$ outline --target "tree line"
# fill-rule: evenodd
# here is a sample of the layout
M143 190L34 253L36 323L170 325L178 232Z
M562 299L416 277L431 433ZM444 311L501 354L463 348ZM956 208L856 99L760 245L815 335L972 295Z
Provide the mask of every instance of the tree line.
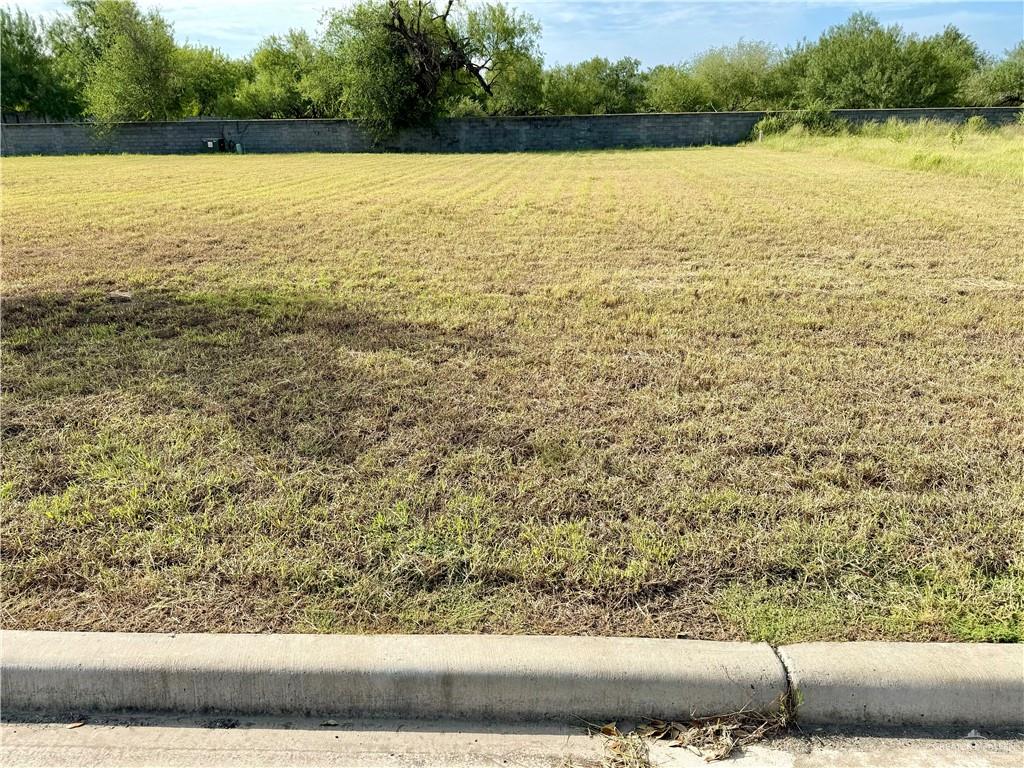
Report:
M707 50L688 61L644 69L636 58L594 58L580 63L546 67L539 46L541 27L533 17L498 1L468 5L447 0L363 0L352 7L326 12L317 35L294 29L265 39L248 57L232 58L213 48L176 42L172 27L158 11L143 11L131 0L68 0L66 11L47 24L18 9L0 11L1 111L30 113L55 119L90 119L102 123L208 117L245 118L357 118L378 137L443 116L517 115L797 109L802 108L871 108L1012 105L1024 103L1024 42L999 57L990 57L954 25L928 38L907 33L897 25L885 26L870 14L859 12L812 40L783 49L767 43L746 41Z

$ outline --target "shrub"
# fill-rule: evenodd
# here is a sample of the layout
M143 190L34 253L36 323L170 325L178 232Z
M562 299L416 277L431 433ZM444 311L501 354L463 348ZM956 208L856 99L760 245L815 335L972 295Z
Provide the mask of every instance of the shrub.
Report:
M990 130L990 126L983 116L974 115L970 117L963 123L955 126L949 131L948 136L953 146L960 146L963 142L966 136L972 134L986 133Z
M710 97L703 83L693 76L685 65L658 65L648 72L646 90L646 108L654 112L690 112L705 109L710 102Z
M598 56L580 63L558 66L546 71L544 78L544 110L552 114L608 114L640 112L646 99L645 76L637 59L624 58L614 62Z
M447 112L448 116L453 118L470 117L484 117L488 114L483 105L480 101L469 96L464 96L450 103Z
M758 139L763 136L790 132L797 128L802 132L817 135L835 135L849 130L848 121L838 117L821 103L815 103L804 109L769 114L757 122L753 129L752 138Z
M775 114L768 114L756 123L752 132L752 138L757 139L767 135L775 135L787 132L794 125L788 113L777 113Z

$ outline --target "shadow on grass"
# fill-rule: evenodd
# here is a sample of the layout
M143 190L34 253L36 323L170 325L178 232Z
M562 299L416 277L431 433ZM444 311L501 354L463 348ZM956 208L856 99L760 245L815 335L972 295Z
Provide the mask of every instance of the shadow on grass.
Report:
M152 410L187 409L227 414L231 424L263 451L282 451L319 459L352 461L363 447L383 438L389 429L407 427L421 415L468 428L459 393L434 381L434 371L452 361L487 357L496 351L490 336L466 329L383 316L369 307L341 304L307 294L241 290L212 293L146 289L130 295L97 292L19 296L4 302L3 329L8 416L3 427L5 437L14 437L32 426L34 406L51 410L57 401L95 402L95 398L140 398L133 407Z

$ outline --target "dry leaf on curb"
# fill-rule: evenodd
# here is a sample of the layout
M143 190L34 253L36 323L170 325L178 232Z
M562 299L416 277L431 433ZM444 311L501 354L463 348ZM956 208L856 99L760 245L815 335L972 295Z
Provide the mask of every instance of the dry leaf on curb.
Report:
M645 738L649 738L657 740L665 738L668 733L674 724L659 720L653 720L646 724L637 725L635 731L638 735Z
M620 733L614 737L609 737L606 743L607 757L604 762L605 768L651 768L651 764L648 747L646 741L635 733L624 735Z
M652 720L636 729L635 733L646 738L671 740L670 747L682 747L710 763L730 756L735 750L766 738L785 729L787 724L785 707L781 706L777 714L765 716L753 712L743 711L717 717L697 718L687 723Z

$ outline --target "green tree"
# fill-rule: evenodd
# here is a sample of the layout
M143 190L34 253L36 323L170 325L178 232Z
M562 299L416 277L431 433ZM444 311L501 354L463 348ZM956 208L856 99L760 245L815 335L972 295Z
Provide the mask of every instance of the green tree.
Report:
M772 107L777 100L776 72L783 58L775 46L761 42L741 41L734 45L711 49L696 57L691 66L692 76L707 100L707 108L719 111L762 109Z
M84 94L88 113L101 123L146 120L168 120L180 117L180 93L177 69L176 47L169 24L156 12L142 14L137 12L123 19L116 29L111 43L104 48L90 71Z
M492 95L480 97L486 113L494 115L535 115L543 111L544 83L543 60L539 57L523 56L512 61L504 68L503 75L492 84Z
M501 3L486 3L468 11L466 19L466 35L471 49L477 55L490 91L476 88L471 92L482 104L484 111L490 114L537 114L541 109L543 97L543 62L538 45L541 29L539 23L527 14L516 11Z
M235 100L235 111L240 117L262 118L302 118L316 116L312 102L303 91L302 82L316 60L318 52L306 32L300 30L290 30L284 37L272 36L264 40L253 54L251 60L251 76L239 85Z
M229 58L216 49L186 45L177 49L175 66L180 90L179 101L181 114L185 116L226 116L235 114L234 93L246 77L246 68L243 63Z
M424 0L364 0L351 8L333 13L328 19L321 42L339 85L345 115L359 119L374 136L382 138L403 127L426 124L454 109L476 112L527 109L531 98L527 80L536 53L537 24L529 16L515 12L496 2L465 10L448 1L443 7Z
M3 81L0 90L0 109L4 113L29 113L60 119L76 115L79 108L73 95L56 74L53 61L46 48L42 29L31 16L19 8L13 12L0 8L0 71Z
M581 63L554 67L545 73L544 88L544 105L546 111L555 114L606 114L640 112L643 108L646 94L645 75L641 72L639 61L632 58L624 58L614 62L600 57L596 57Z
M647 76L645 105L650 112L686 112L703 110L709 102L709 97L702 83L695 78L686 65L659 65L650 70Z
M432 105L424 105L416 100L412 65L404 53L400 42L388 27L389 12L386 3L382 2L362 2L349 9L334 12L327 21L321 42L341 85L342 108L345 115L360 119L371 134L379 138L389 135L402 126L432 118Z
M802 42L794 46L786 49L771 72L768 82L765 107L771 109L797 109L809 106L815 102L807 100L804 89L808 64L814 45Z
M131 120L173 119L180 116L181 87L177 69L177 50L170 25L156 12L142 13L132 0L68 0L69 14L58 17L48 29L48 39L55 56L55 69L66 85L76 96L84 112L102 123Z
M67 0L68 14L59 15L47 29L47 39L54 56L54 69L78 102L80 111L85 112L85 91L93 70L104 50L112 45L120 27L130 22L137 13L134 3L123 0Z
M905 35L898 25L883 27L872 15L856 12L843 24L832 27L824 33L809 53L803 91L806 100L822 102L831 107L860 108L931 107L952 105L969 75L981 64L976 46L954 28L949 28L940 35L925 39Z
M344 98L344 84L341 72L334 57L321 47L317 47L301 75L299 82L299 91L308 104L311 117L332 118L343 117L345 113Z
M939 105L951 105L959 103L966 84L987 64L987 58L979 48L976 43L954 26L948 25L941 34L924 39L924 44L931 47L941 63L941 71L935 74L940 78L933 95L933 100Z
M1002 59L987 64L973 74L966 84L961 98L966 104L984 106L1016 106L1024 104L1024 41L1006 52Z

